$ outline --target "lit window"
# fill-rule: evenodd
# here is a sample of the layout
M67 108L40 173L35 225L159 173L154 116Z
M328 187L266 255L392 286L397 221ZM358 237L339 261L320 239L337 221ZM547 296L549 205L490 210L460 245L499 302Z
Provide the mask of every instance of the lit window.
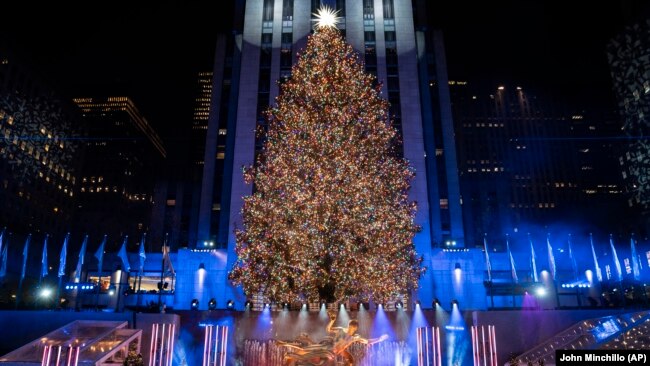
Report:
M442 199L440 199L440 208L443 209L447 209L449 208L448 203L448 199L444 198Z

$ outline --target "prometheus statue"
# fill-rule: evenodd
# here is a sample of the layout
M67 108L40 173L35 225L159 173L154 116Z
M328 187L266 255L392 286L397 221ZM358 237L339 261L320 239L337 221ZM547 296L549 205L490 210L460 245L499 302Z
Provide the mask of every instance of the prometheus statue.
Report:
M350 320L347 327L331 327L335 322L337 317L336 313L332 311L328 311L328 315L330 320L326 329L328 334L323 340L317 343L310 338L307 334L303 333L293 341L289 342L277 341L278 345L288 348L288 352L284 355L284 363L288 366L313 366L338 365L336 362L337 357L343 358L343 366L352 366L356 361L348 349L353 343L361 343L369 345L381 342L388 338L386 334L378 338L370 339L362 338L357 332L358 328L358 324L357 320Z

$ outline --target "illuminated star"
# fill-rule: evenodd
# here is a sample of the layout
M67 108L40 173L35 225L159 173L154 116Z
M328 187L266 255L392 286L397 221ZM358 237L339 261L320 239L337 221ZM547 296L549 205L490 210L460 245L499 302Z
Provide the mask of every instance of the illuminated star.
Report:
M337 23L340 21L340 17L337 16L338 12L328 6L324 6L319 9L317 13L314 13L315 16L316 26L320 28L331 27L336 27Z

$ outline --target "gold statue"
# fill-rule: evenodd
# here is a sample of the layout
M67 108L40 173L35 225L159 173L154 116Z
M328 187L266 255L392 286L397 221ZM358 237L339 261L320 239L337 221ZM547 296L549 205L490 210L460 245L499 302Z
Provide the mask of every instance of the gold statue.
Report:
M349 320L347 328L341 327L332 327L336 321L337 315L335 311L328 311L328 315L330 320L326 328L328 335L319 343L314 342L306 333L302 333L292 342L286 342L278 341L277 345L289 348L289 352L285 354L284 359L285 364L289 366L308 365L323 365L330 364L335 361L338 356L342 357L344 361L343 366L352 366L355 361L353 356L348 351L348 347L357 342L369 345L380 342L388 338L386 334L378 338L372 339L364 339L357 333L358 327L358 321L354 320Z

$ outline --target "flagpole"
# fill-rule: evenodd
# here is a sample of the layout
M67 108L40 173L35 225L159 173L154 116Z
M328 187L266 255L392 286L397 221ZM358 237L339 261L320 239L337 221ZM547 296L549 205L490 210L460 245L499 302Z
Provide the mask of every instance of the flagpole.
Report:
M49 238L49 234L46 234L44 243L44 247L43 252L42 256L41 271L39 279L39 285L38 287L40 288L44 279L43 268L47 268L47 243Z
M98 311L99 303L99 298L101 283L101 270L99 273L98 280L96 296L95 306L95 310Z
M142 237L139 250L139 254L140 266L138 284L137 289L137 293L138 299L137 304L138 308L142 305L141 302L141 284L144 271L144 262L142 258L144 249L144 243L146 240L146 232L145 232Z
M640 257L637 254L635 243L634 234L635 233L631 233L631 252L633 272L633 278L635 283L640 281L640 277L641 269L642 269ZM646 307L648 306L648 295L646 291L646 287L643 283L643 291L644 295L643 300Z
M138 293L140 292L141 288L141 283L144 271L143 264L140 269L139 274L138 289ZM142 240L145 241L146 239L146 233L144 233L143 236ZM139 253L139 257L141 257L141 255L143 254ZM141 242L141 246L143 249L143 246Z
M23 278L21 277L19 281L18 289L16 298L15 309L18 309L19 301L20 303L21 298L23 283Z
M25 275L26 269L26 265L27 261L29 244L31 240L31 232L27 237L24 245L23 254L23 264L18 289L15 306L17 310L19 305L22 293L23 283Z
M141 272L139 278L138 282L138 286L137 293L138 299L137 304L138 308L142 305L141 298L141 288L142 274Z
M56 304L55 309L58 308L60 308L61 303L60 298L61 300L60 296L62 284L62 277L59 277L58 282L57 293L56 300L55 298Z
M618 281L620 286L621 292L620 291L622 302L622 308L625 308L626 306L625 292L623 284L623 280L622 271L613 240L613 234L610 233L610 244L613 255L613 259L615 262L615 266L617 271Z
M513 310L516 306L516 298L515 294L516 286L516 279L515 281L516 272L513 266L513 262L511 252L509 246L509 235L510 234L506 233L506 245L507 249L508 261L510 262L511 276L511 291Z
M75 270L75 277L73 282L77 284L81 281L83 266L88 238L88 234L85 234L80 251L77 266ZM74 292L75 296L75 310L79 310L80 306L79 305L79 290L75 288Z
M492 290L493 283L491 273L491 265L489 259L489 254L487 244L487 233L484 233L484 247L485 253L486 265L488 272L489 290L491 302L491 308L494 309L494 303L493 288Z
M69 231L65 237L63 246L62 247L60 256L59 260L59 269L57 274L58 276L58 283L55 308L59 308L61 303L60 298L62 284L62 280L65 275L65 270L67 254L67 247L70 235Z
M574 277L574 279L577 283L579 281L579 277L576 260L573 254L572 247L572 233L571 235L569 232L567 241L568 245L569 253L570 258ZM577 300L578 308L582 309L581 298L582 294L582 290L580 286L577 287L576 296Z
M49 237L49 234L46 234L45 237L43 248L41 264L41 271L39 279L39 284L37 289L40 290L43 283L44 277L48 275L49 270L48 269L47 246L48 241ZM34 304L35 310L38 306L38 299L40 294L38 292L35 300ZM45 299L44 302L46 301Z
M138 293L140 293L141 287L141 283L143 275L143 271L140 271L140 273L138 283Z
M98 280L96 296L96 300L95 309L98 310L99 304L99 298L101 283L102 272L103 256L103 252L105 248L105 244L107 239L107 235L105 234L103 239L102 244L100 244L101 251L100 255L102 259L102 260L97 259L99 260L98 267ZM109 286L110 288L110 283Z
M165 259L165 248L167 243L168 237L168 232L167 234L166 232L162 250L163 254L161 264L161 278L159 292L159 297L158 304L159 312L161 311L162 301L162 294L164 281Z
M550 269L553 288L555 294L556 304L556 309L560 309L560 298L556 279L556 275L557 271L552 247L550 243L550 232L547 232L547 248L549 259L549 265Z
M128 256L127 248L128 240L128 235L125 235L122 245L118 253L118 257L122 260L122 269L120 273L119 282L116 283L117 299L116 307L116 311L120 311L124 308L120 306L121 294L124 290L124 276L126 275L127 279L126 283L128 286L128 277L130 274L130 264Z
M3 239L3 243L2 252L0 252L0 257L2 257L2 261L0 264L0 277L3 278L3 284L6 280L6 275L8 256L8 247L12 233L5 233L6 236L7 234L7 240Z

